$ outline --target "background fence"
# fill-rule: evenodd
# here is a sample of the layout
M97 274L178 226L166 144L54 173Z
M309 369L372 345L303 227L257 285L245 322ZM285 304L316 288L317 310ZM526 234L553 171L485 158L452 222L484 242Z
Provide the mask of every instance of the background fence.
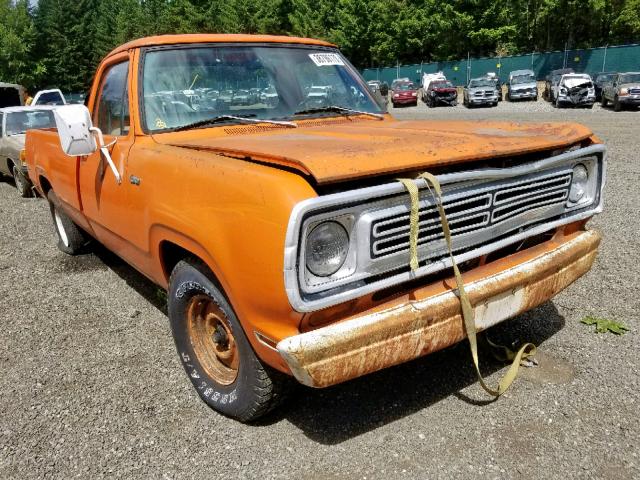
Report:
M640 71L640 44L537 53L516 56L485 58L475 58L453 61L422 63L389 67L363 69L363 75L366 80L382 80L391 83L394 79L406 77L419 83L423 73L433 73L442 71L455 86L465 85L469 79L481 76L488 72L496 72L503 83L507 80L510 71L524 69L531 69L536 73L538 80L543 80L551 70L563 68L572 68L577 72L583 72L593 74L605 71Z

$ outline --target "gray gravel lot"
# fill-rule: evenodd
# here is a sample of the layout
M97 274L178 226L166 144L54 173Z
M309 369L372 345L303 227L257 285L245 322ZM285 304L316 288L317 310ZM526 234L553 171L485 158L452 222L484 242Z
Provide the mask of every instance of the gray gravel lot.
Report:
M498 107L468 110L463 107L428 109L423 105L393 111L400 118L415 118L532 121L577 121L585 123L608 143L610 151L605 213L590 223L606 235L594 270L549 303L494 329L494 336L503 341L533 341L540 345L540 367L525 369L513 388L501 399L489 404L473 375L467 344L326 390L297 389L287 405L257 425L246 426L216 414L197 398L177 359L162 301L154 286L103 248L96 247L93 253L73 258L57 252L47 205L40 199L19 199L11 183L0 182L0 410L0 478L285 478L319 479L328 478L640 478L640 408L638 292L640 273L640 190L640 112L615 113L595 106L593 110L556 110L546 103L502 103ZM624 321L633 331L622 337L596 333L578 322L589 313ZM485 373L495 382L505 366L483 357Z

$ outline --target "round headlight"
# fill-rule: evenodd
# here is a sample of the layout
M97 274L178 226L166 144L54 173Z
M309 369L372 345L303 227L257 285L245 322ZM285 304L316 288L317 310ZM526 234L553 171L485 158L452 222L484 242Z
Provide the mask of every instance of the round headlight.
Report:
M589 177L587 168L582 164L577 164L573 170L572 181L569 196L569 201L576 203L580 201L584 195L586 191Z
M332 275L340 269L346 259L349 245L349 237L344 227L340 224L334 221L327 221L316 226L307 237L306 252L306 265L309 271L317 276L324 277Z

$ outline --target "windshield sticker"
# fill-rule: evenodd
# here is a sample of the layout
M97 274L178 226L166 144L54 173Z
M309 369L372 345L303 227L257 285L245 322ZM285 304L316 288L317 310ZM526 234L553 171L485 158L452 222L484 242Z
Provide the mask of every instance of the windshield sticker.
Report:
M318 66L331 66L335 65L344 66L344 62L338 54L332 53L315 53L313 54L309 54L309 56L314 63Z

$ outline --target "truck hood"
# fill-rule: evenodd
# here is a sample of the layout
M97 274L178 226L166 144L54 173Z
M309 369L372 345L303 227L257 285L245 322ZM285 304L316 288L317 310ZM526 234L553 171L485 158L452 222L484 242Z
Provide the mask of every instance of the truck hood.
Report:
M160 143L186 148L213 152L217 154L294 169L314 178L319 185L384 174L421 170L474 160L491 159L564 147L588 138L593 133L583 125L567 123L547 123L531 124L504 122L436 121L383 121L354 119L314 126L302 123L298 129L263 126L242 126L225 128L226 136L207 135L207 130L194 130L171 134L157 135L153 138Z
M523 83L511 85L511 90L516 91L531 89L538 87L536 82L526 82L528 83Z

